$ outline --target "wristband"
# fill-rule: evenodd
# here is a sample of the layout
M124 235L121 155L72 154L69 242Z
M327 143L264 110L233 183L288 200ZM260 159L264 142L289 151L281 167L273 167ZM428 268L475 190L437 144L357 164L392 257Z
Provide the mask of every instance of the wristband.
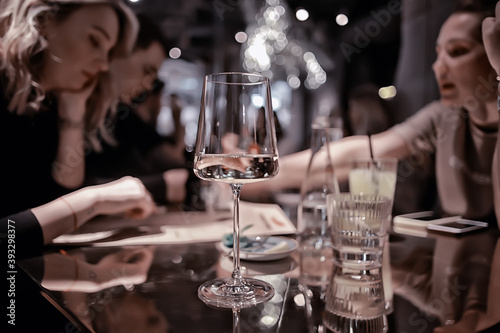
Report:
M76 213L72 206L71 206L67 200L62 197L59 197L59 199L65 203L70 209L72 213L73 219L73 230L76 230L78 225L78 221Z

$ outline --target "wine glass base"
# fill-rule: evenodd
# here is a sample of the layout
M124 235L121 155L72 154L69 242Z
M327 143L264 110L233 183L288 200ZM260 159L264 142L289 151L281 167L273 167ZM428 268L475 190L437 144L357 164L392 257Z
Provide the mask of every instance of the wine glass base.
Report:
M225 308L238 309L250 307L269 300L274 296L274 288L268 283L260 280L249 278L244 278L241 280L242 284L233 284L234 280L231 278L223 278L207 281L198 288L198 295L201 300L208 305L221 308Z

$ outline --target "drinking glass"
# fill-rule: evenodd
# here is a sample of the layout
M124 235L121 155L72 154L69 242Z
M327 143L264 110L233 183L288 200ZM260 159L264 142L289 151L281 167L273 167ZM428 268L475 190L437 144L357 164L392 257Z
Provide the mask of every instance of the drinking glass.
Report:
M199 297L207 304L218 307L237 309L248 307L272 299L275 290L269 283L253 278L243 278L240 271L240 241L239 204L240 192L244 184L270 179L278 173L278 155L270 90L269 79L258 74L234 73L219 73L207 75L204 81L195 151L194 172L200 179L228 183L233 195L233 271L231 277L212 280L201 285L198 290Z
M334 262L346 267L365 269L369 269L373 267L381 267L382 263L382 256L389 222L388 217L390 213L391 200L384 196L380 195L340 193L342 194L329 194L327 197L328 206L327 207L328 219L332 232L332 239L334 251Z
M349 192L352 194L368 194L383 195L387 197L391 200L391 208L394 197L397 175L398 160L395 158L377 158L373 159L367 158L355 159L352 163L349 175Z

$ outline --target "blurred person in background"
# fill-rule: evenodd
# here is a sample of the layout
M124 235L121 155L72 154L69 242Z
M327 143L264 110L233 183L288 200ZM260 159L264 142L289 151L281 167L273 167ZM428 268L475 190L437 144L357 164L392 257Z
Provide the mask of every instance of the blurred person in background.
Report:
M438 210L443 215L460 215L465 218L486 221L497 226L495 212L500 216L500 183L498 179L498 160L493 158L497 143L498 122L496 73L489 63L483 43L481 31L481 24L484 18L491 15L492 1L466 1L459 4L442 26L436 44L436 58L433 68L440 91L441 99L431 103L404 122L371 137L374 158L391 157L410 158L417 164L423 158L433 157L435 163L437 187L440 206ZM280 172L273 180L248 185L242 192L242 197L291 188L299 188L306 169L310 151L307 150L280 158ZM357 157L370 157L370 139L366 136L351 136L331 144L331 156L340 177L346 177L350 160Z
M167 54L167 43L158 27L146 16L138 13L139 29L136 43L130 56L113 60L110 65L111 89L116 97L116 112L109 112L108 135L112 138L112 142L101 141L102 150L90 152L82 163L86 164L86 185L101 183L129 175L140 178L153 196L155 202L162 204L171 204L182 203L186 195L185 187L188 176L188 172L185 168L183 140L180 147L160 136L155 128L157 115L161 106L161 99L164 83L158 77L158 71Z

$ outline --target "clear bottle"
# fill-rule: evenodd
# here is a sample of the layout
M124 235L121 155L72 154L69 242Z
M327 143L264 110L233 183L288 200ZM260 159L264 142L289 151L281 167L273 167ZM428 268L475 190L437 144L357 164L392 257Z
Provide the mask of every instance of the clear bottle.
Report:
M320 123L312 125L311 149L312 153L305 178L302 183L298 213L298 222L297 226L300 256L301 275L302 283L311 286L320 286L328 283L332 268L332 254L330 229L328 224L326 198L328 194L339 193L339 185L334 170L328 146L331 142L342 139L342 127L333 127L329 124Z

